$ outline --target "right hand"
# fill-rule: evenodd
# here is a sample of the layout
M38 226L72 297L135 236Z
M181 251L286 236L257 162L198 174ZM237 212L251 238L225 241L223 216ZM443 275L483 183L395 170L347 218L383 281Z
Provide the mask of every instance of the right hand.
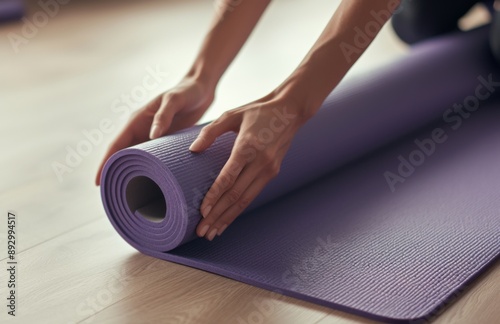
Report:
M125 127L112 143L109 147L99 167L95 181L96 185L100 185L100 179L103 167L108 158L116 152L127 147L131 146L175 132L179 130L193 126L202 116L213 101L214 97L214 90L197 80L186 78L173 88L159 95L145 106L134 113Z

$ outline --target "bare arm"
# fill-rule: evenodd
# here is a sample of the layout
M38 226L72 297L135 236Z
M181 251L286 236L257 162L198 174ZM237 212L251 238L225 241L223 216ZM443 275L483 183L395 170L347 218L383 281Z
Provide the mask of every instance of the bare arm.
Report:
M256 101L228 112L212 123L204 127L190 149L195 152L201 152L210 146L218 136L226 132L233 131L238 133L230 158L207 193L201 205L201 212L204 218L197 227L197 234L210 240L221 234L227 227L255 198L270 180L278 174L281 163L296 132L319 108L326 97L340 81L376 36L381 28L399 4L399 0L343 0L321 35L295 71L272 93ZM366 29L370 31L364 35L364 43L355 42L357 35ZM277 113L286 118L276 119ZM261 136L263 130L267 131L266 137ZM273 136L269 136L269 129L273 130Z
M233 131L238 133L231 155L202 202L200 210L204 218L197 227L197 234L211 240L217 235L221 235L225 229L253 200L271 179L278 174L281 163L296 132L319 108L326 97L340 81L368 46L399 4L400 0L343 0L318 40L294 72L279 86L269 94L251 103L229 111L213 122L204 127L189 149L196 153L206 149L223 133ZM194 63L187 74L176 87L160 95L136 113L111 145L102 162L96 180L98 185L103 164L115 151L194 125L210 105L219 79L242 47L267 6L271 0L224 0L213 22ZM274 134L271 139L260 137L261 131L270 127L271 121ZM360 46L355 40L360 31L365 31L364 44ZM284 118L276 119L277 114Z
M297 104L304 108L306 116L310 116L314 114L328 95L341 80L373 40L399 4L401 0L343 0L321 35L296 70L275 91L281 95L293 97ZM359 41L360 34L363 34L363 42Z
M271 0L219 0L219 6L209 30L204 40L200 50L188 74L202 80L212 87L215 87L218 81L246 41Z
M238 1L230 0L220 0L220 6L218 11L204 40L198 55L187 75L186 79L194 79L204 87L209 92L213 94L220 78L246 41L259 19L270 2L270 0L242 0ZM150 138L154 139L166 134L169 124L169 119L165 117L166 113L160 108L158 110L151 126ZM203 113L209 106L204 106Z
M99 185L103 166L110 156L121 149L192 126L198 121L212 103L216 86L220 78L239 51L245 42L271 0L220 0L219 7L197 57L188 72L176 86L161 94L135 113L121 132L112 142L102 160L97 173L95 183Z

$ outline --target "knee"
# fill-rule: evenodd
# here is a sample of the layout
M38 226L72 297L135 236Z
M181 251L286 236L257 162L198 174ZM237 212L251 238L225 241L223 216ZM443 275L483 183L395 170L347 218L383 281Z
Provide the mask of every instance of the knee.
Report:
M392 16L391 24L397 36L404 42L408 44L413 44L426 39L435 35L435 33L432 33L426 25L426 22L418 18L420 17L410 16L402 11Z
M422 1L422 2L410 0L402 0L400 7L393 16L391 22L393 28L398 37L403 41L409 44L413 44L418 42L456 29L456 24L451 24L447 21L443 20L429 5L429 2Z
M490 44L493 55L498 63L500 63L500 12L496 12L495 15L491 28L490 40Z

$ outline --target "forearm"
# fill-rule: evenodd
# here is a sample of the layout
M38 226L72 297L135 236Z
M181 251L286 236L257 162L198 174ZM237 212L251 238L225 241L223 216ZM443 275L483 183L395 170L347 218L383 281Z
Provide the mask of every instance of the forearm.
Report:
M187 75L199 79L205 83L210 87L215 88L219 80L227 68L233 60L249 36L271 0L218 0L219 2L217 10L209 31L204 40L201 48L194 62Z
M400 0L343 0L321 35L312 48L294 72L276 90L279 96L287 96L293 100L296 105L302 109L301 113L308 117L312 116L319 108L322 103L366 49L376 36L384 24L390 17L399 4ZM369 31L365 31L367 26ZM358 41L362 38L363 42ZM364 36L360 36L361 32Z

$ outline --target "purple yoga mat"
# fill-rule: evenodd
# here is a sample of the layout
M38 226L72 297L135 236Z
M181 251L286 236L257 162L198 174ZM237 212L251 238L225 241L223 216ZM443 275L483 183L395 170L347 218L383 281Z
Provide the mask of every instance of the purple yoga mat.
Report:
M117 152L105 165L101 185L102 199L111 223L123 238L139 251L152 256L198 268L301 299L385 321L403 321L422 320L433 315L474 277L498 256L500 249L500 178L499 167L500 113L498 100L485 99L500 89L496 83L500 78L488 49L488 28L482 28L474 31L447 36L420 44L405 57L368 75L344 80L329 97L318 114L299 131L282 165L281 171L244 213L223 234L212 242L196 238L194 231L200 219L199 208L202 197L229 156L235 134L225 134L203 154L193 154L187 149L200 130L200 126ZM469 105L477 101L480 108L473 112L446 112L455 105L465 101ZM386 180L387 171L401 178L391 187ZM436 121L436 126L408 135ZM398 166L414 162L417 166ZM276 118L285 118L279 110Z

